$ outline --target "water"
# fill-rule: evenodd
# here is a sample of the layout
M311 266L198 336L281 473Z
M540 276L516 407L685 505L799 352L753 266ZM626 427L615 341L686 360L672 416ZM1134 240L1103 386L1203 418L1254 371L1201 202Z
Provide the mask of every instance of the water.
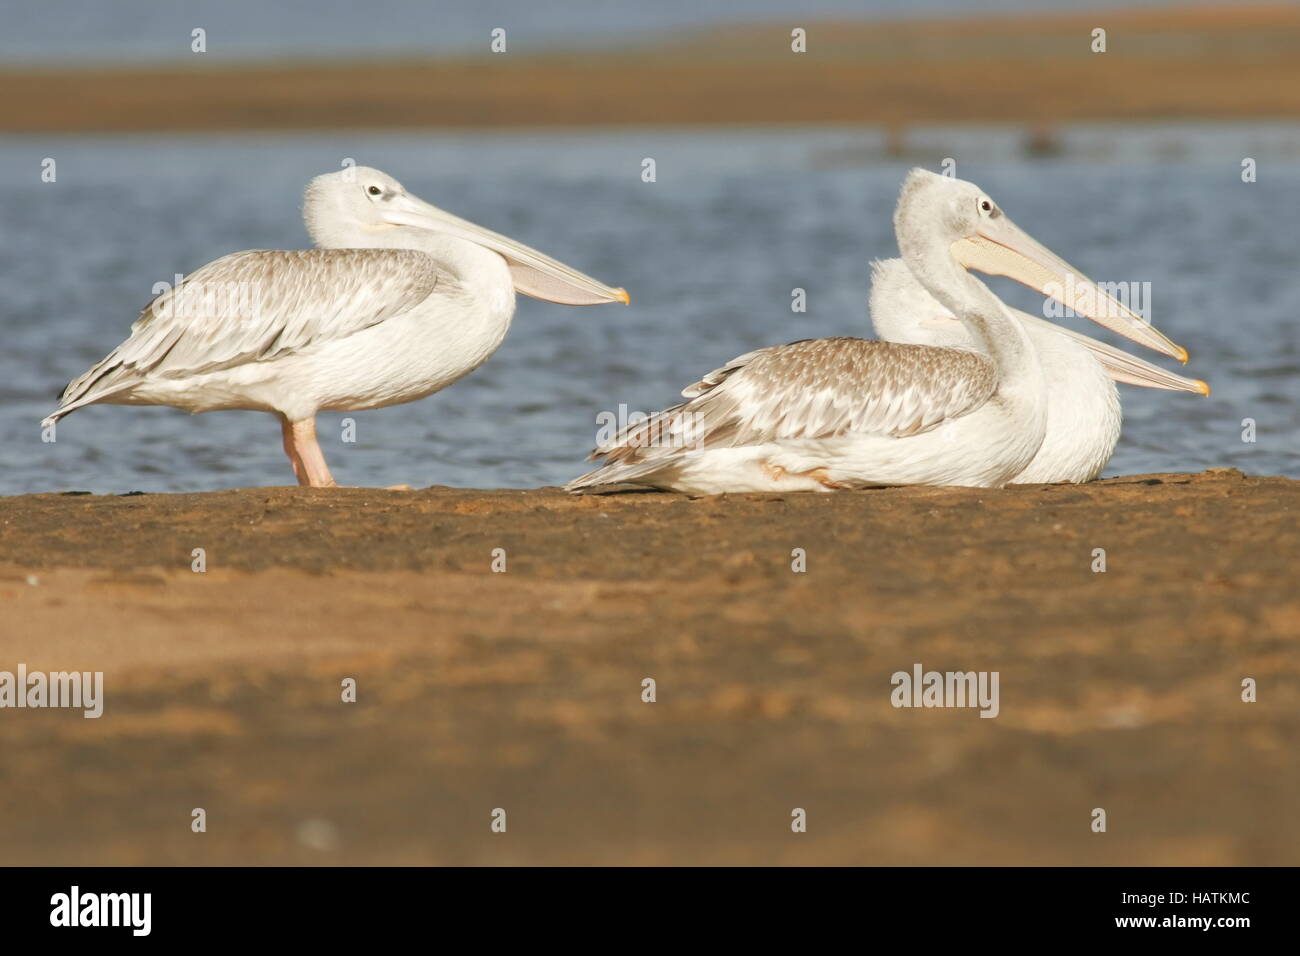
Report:
M420 196L546 251L632 293L633 307L564 308L524 298L509 337L488 365L446 391L417 403L374 411L320 416L322 444L340 483L527 487L561 483L582 471L601 410L654 410L672 402L682 387L739 353L764 345L830 334L867 334L867 262L895 254L889 215L907 165L961 156L960 173L987 188L1017 222L1099 281L1150 281L1156 324L1193 354L1187 372L1213 384L1212 398L1123 387L1126 428L1107 475L1234 465L1252 473L1300 476L1298 269L1294 198L1300 185L1300 137L1293 126L1251 126L1142 129L1098 126L1066 129L1059 159L1023 159L1017 131L926 130L912 137L913 160L887 161L872 133L796 130L707 133L650 130L610 133L57 138L8 139L0 147L0 332L0 493L80 489L98 492L181 491L292 483L274 417L257 412L218 412L193 417L168 408L92 406L60 422L57 443L42 443L39 425L61 387L121 341L154 285L233 250L305 246L298 199L304 182L349 157L388 170ZM994 291L1029 312L1040 308L1031 292L999 279ZM47 155L58 159L58 183L39 183L39 163ZM1241 156L1259 161L1259 182L1240 182ZM807 289L807 314L789 310L794 287ZM641 182L641 159L657 159L657 183ZM339 441L344 417L357 420L357 443ZM1257 442L1240 440L1244 418L1257 421ZM1097 327L1073 319L1069 324L1108 339Z

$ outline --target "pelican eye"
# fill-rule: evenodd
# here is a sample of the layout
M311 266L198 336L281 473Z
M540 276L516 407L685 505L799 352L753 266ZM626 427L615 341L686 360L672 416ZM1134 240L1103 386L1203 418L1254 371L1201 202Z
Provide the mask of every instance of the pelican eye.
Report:
M986 212L992 212L992 203L986 199L981 201L980 206L981 209Z
M381 188L377 186L371 185L368 189L369 194L373 196L379 196L382 192Z

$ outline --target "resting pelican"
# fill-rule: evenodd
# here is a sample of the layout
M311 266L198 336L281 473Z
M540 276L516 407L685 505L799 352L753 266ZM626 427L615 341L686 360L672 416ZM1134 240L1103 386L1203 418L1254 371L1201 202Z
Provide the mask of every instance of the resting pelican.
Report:
M1060 327L1025 312L1009 309L1011 315L1021 323L1040 360L1047 388L1047 425L1042 445L1027 467L1012 480L1017 483L1087 482L1096 478L1114 453L1123 419L1116 381L1143 387L1210 394L1207 383L1176 375L1087 336ZM873 276L870 299L870 312L874 330L880 339L893 342L970 349L976 347L962 323L925 290L902 259L872 262Z
M145 307L126 341L66 388L46 425L89 403L169 405L195 413L221 409L258 409L280 415L284 445L300 485L335 485L316 438L314 417L321 410L362 410L414 401L443 389L483 364L503 342L516 308L516 290L539 299L576 306L629 301L625 290L609 287L526 246L443 211L408 193L397 180L373 168L357 167L314 178L305 192L304 218L317 250L250 250L229 254L200 268Z
M701 495L725 492L829 490L877 485L917 484L1001 487L1023 471L1041 446L1047 423L1047 393L1041 363L1024 327L968 268L1008 276L1061 298L1078 313L1170 355L1186 356L1182 350L1012 223L996 204L974 184L914 169L904 182L894 219L902 258L923 288L959 319L981 351L844 338L810 340L766 348L740 356L682 392L690 400L633 425L592 453L606 464L566 486L575 492L631 483Z

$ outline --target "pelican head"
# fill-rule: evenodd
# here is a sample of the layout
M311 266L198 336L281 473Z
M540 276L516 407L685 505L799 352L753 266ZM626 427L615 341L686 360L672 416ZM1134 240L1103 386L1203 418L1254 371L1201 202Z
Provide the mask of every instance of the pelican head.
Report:
M467 241L500 255L507 262L516 291L536 298L567 305L592 305L613 302L629 303L625 289L610 287L531 248L440 209L407 192L399 181L378 169L357 166L318 176L308 184L304 198L304 217L309 234L319 247L342 248L380 244L391 245L386 234L401 228L424 230Z
M1011 278L1050 297L1121 336L1185 363L1188 354L1147 322L1014 224L991 198L975 184L914 168L905 180L895 215L895 227L901 252L909 264L924 262L937 245L945 249L959 267Z

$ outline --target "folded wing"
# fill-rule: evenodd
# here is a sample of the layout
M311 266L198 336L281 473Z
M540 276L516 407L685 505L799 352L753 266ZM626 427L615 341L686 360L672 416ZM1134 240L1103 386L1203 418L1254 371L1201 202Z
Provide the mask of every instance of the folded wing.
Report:
M152 377L178 379L254 362L269 361L325 341L342 338L404 313L433 294L455 295L459 288L433 257L414 250L356 249L314 249L310 250L254 250L231 254L205 265L148 304L132 326L130 337L64 390L53 419Z
M920 434L981 407L995 391L998 377L990 360L977 352L841 337L800 341L750 352L709 373L681 393L690 400L631 425L591 454L591 460L604 458L606 466L571 483L570 488L628 479L629 472L616 466L641 466L694 450L762 444L780 440L828 438L851 432L899 438Z

